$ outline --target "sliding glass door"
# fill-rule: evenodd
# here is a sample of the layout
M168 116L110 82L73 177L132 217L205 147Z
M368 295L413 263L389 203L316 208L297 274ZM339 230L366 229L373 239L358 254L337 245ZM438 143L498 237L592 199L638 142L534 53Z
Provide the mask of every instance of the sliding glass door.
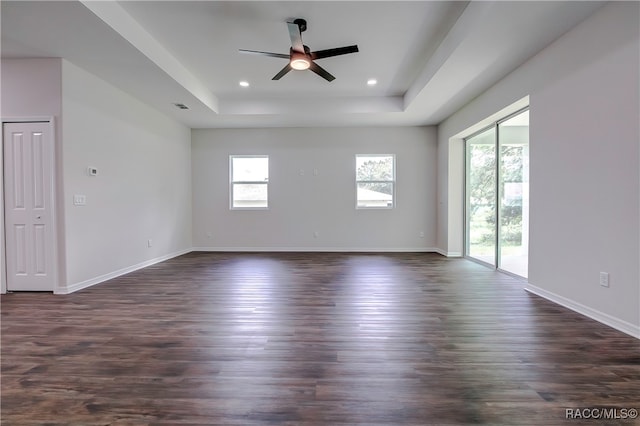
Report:
M466 255L491 265L496 266L497 233L496 228L496 193L497 185L496 152L496 127L492 127L466 140Z
M466 139L466 209L466 231L465 254L469 257L505 271L524 277L528 275L529 176L529 111L525 110L515 114Z
M529 186L529 111L527 110L498 123L498 143L500 152L499 183L499 193L498 266L501 269L523 277L528 277Z

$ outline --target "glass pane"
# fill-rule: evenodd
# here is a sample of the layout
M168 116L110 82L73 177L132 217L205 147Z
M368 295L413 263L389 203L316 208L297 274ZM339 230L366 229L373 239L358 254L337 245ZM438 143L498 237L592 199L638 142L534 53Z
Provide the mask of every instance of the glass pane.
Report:
M524 277L528 276L529 183L529 112L526 111L499 124L498 128L500 157L500 194L499 267L504 270Z
M233 184L233 208L268 208L268 184Z
M393 183L387 182L389 183L357 183L357 207L365 208L368 207L393 207Z
M356 181L390 181L394 180L393 175L393 156L362 156L358 155L356 158Z
M495 140L495 127L466 140L466 159L467 163L466 172L466 254L472 257L495 266L496 262L495 256L496 252L496 163Z
M247 181L254 182L268 182L268 157L232 157L232 181L237 182Z

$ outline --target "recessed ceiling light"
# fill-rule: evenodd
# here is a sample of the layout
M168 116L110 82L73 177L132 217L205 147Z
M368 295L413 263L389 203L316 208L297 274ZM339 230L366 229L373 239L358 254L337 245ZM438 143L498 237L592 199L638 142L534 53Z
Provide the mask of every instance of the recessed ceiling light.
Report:
M245 81L240 81L239 84L242 87L249 87L249 82Z
M372 78L367 81L367 85L372 86L376 85L377 84L377 80Z

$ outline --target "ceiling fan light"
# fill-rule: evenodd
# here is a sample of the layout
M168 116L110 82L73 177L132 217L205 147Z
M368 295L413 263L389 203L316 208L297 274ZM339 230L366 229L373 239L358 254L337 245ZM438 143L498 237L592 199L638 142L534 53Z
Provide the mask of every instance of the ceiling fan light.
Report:
M290 65L292 69L297 70L305 70L309 68L311 64L310 60L305 56L303 55L299 55L301 56L296 56L291 58Z

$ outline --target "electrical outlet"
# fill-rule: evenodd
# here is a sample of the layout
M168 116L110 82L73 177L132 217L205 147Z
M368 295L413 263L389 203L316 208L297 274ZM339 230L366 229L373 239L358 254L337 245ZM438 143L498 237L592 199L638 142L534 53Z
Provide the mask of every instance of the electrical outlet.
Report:
M423 231L420 231L419 233L419 237L422 238L424 238L425 235Z
M148 239L148 242L147 243L149 248L153 246L153 241L152 239Z
M600 285L604 287L609 287L609 273L605 272L600 272L599 279Z
M314 238L318 238L319 237L319 233L318 231L314 231L313 236Z

